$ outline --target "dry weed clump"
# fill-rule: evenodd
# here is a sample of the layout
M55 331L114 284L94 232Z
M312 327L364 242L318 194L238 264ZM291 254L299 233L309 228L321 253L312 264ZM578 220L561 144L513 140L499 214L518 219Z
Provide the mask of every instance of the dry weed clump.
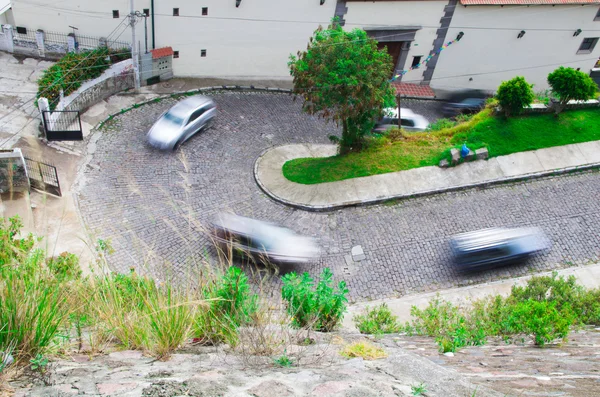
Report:
M358 341L346 345L340 352L343 357L350 358L355 358L359 357L365 360L374 360L383 358L387 357L387 353L380 347L376 346L371 343L367 341Z

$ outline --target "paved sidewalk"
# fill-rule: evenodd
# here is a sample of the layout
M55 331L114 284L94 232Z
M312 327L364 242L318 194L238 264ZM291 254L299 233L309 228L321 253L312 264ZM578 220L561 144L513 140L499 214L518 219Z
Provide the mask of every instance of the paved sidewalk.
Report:
M404 323L411 320L410 310L414 306L423 309L427 307L430 301L437 296L454 304L469 304L470 300L480 299L492 295L508 296L513 285L525 285L532 276L527 276L514 279L501 280L489 283L459 288L449 289L431 293L409 295L395 299L386 299L360 303L349 306L348 311L344 317L342 326L345 331L357 332L352 319L355 315L363 312L366 307L373 307L385 302L394 315L398 316L399 322ZM567 278L572 275L576 278L578 283L588 289L600 288L600 263L596 264L570 268L557 271L558 275ZM552 275L552 272L538 273L534 276Z
M392 199L412 197L532 178L592 168L600 167L600 140L524 152L465 163L446 169L435 166L424 167L403 171L318 184L305 185L292 182L283 177L282 168L287 161L298 158L315 157L328 157L336 154L336 145L293 144L271 148L262 154L255 163L255 177L258 184L271 198L282 203L307 210L321 211L356 205L376 203Z

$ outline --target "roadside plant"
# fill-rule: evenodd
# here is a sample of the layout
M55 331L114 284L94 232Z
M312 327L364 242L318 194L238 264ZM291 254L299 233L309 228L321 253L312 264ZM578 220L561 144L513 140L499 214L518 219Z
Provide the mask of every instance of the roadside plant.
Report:
M32 371L38 371L43 373L45 370L48 364L48 359L41 354L37 354L34 358L30 359L30 366Z
M559 99L558 104L554 106L555 112L557 115L564 110L568 102L572 100L576 100L583 101L594 98L597 94L597 86L593 79L586 73L570 68L561 66L548 75L547 80L552 89L552 91Z
M313 280L307 272L299 276L293 272L283 276L282 298L286 303L288 313L292 318L292 324L299 328L310 327L318 331L329 332L336 328L343 318L346 308L348 290L344 281L338 282L337 289L333 285L333 274L329 268L324 268L316 287Z
M392 314L388 306L384 302L380 305L372 308L366 307L364 313L354 316L353 321L361 333L366 334L373 334L377 335L400 332L402 327L398 322L398 318Z
M571 325L573 321L573 317L567 307L560 311L556 309L556 303L545 301L527 300L516 305L513 310L514 329L525 334L533 334L535 345L542 346L557 339L566 339Z
M292 366L292 360L287 356L287 352L285 351L284 350L284 354L274 360L274 362L276 366L288 368Z
M326 29L319 27L309 41L307 49L291 56L288 64L294 83L294 93L303 100L303 109L307 114L315 115L334 122L342 127L342 135L339 140L339 150L341 155L363 149L364 135L371 131L384 108L395 106L395 93L389 81L389 74L392 69L392 59L385 49L379 51L376 41L368 36L364 30L358 29L346 32L335 17Z
M82 273L81 269L79 266L79 258L74 254L67 252L62 252L59 256L53 257L47 260L47 265L56 278L60 281L76 280L80 278Z
M359 341L346 345L340 352L341 355L346 358L355 358L359 357L365 360L374 360L383 358L387 357L387 353L382 348L371 343L367 341Z
M426 393L427 391L426 384L423 382L417 385L412 385L411 388L411 394L414 396L420 396Z
M533 85L527 82L524 77L518 76L510 80L502 82L497 91L496 97L506 117L521 113L524 107L530 106L535 98L535 96L532 89Z

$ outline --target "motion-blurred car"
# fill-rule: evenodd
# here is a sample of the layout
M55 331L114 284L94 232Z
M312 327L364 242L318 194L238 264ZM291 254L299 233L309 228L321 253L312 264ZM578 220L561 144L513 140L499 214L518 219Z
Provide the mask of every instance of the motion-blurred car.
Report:
M461 114L469 114L476 113L480 111L485 107L486 99L482 98L466 98L459 102L449 103L445 104L442 110L445 117L454 117Z
M209 126L217 112L215 102L210 98L203 96L193 96L178 103L162 115L149 131L147 137L149 144L157 148L164 150L174 150L187 140L197 132Z
M411 109L405 108L401 108L400 116L401 128L407 131L412 131L417 132L426 130L429 124L426 118L413 112ZM373 131L378 132L384 132L391 128L398 127L398 108L386 108L384 111L384 116L377 122Z
M477 270L501 265L522 260L537 252L550 248L550 242L539 228L517 228L513 229L503 228L491 228L472 232L464 233L454 236L450 240L450 244L455 263L462 270Z
M319 258L320 250L314 239L298 235L289 229L277 226L269 223L231 214L220 214L213 222L214 239L224 252L228 253L230 249L233 253L248 257L257 262L270 262L282 264L307 263Z

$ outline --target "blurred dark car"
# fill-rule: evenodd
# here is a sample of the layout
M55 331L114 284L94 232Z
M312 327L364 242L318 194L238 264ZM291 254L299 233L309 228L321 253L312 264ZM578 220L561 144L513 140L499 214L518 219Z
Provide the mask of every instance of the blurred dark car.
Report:
M477 270L494 267L523 260L537 252L550 248L550 242L539 228L517 228L513 229L501 228L490 228L461 234L454 236L450 239L450 245L455 263L460 270Z
M443 106L443 113L445 117L453 117L457 116L461 114L471 114L476 113L480 111L485 107L486 99L484 98L466 98L458 102L454 102L448 103Z
M256 262L270 262L282 264L291 263L305 263L310 262L318 258L320 254L320 250L314 239L298 235L291 230L258 220L230 214L220 214L213 222L213 236L216 242L226 254L230 251L234 254L248 257Z

